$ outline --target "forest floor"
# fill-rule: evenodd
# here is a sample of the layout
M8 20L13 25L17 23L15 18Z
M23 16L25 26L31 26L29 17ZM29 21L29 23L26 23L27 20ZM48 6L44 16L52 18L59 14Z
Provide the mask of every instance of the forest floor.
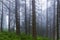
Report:
M23 33L22 32L20 36L15 35L17 34L13 32L0 32L0 40L32 40L32 35L28 36L30 35L26 35ZM37 36L37 40L50 40L48 38L38 37Z

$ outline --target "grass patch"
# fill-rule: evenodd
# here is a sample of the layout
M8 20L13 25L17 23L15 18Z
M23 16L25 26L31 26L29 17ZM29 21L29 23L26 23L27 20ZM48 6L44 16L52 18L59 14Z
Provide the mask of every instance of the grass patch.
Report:
M15 32L0 32L0 40L32 40L32 35L27 35L23 33L22 32L20 36L17 36ZM45 38L41 37L37 37L37 40L50 40L48 38L44 37Z

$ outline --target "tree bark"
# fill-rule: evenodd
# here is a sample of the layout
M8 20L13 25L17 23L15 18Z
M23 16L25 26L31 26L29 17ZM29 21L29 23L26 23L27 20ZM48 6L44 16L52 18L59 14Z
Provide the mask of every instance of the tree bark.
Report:
M9 20L8 24L9 22L8 29L10 33L10 1L9 3Z
M57 29L57 40L59 40L59 28L58 17L60 13L60 1L58 0L57 1L57 27L56 25Z
M19 10L20 8L18 6L18 0L15 0L15 11L16 23L16 34L19 35L20 33L20 15ZM19 8L19 9L18 10L18 8Z
M1 33L3 30L3 0L2 1L2 9L1 20Z
M26 0L25 1L25 32L27 35L27 16L26 5Z
M35 0L32 0L32 32L33 40L37 40L37 36L36 29L36 18L35 7Z
M53 10L54 8L53 19L53 40L55 40L55 0L54 1L54 6Z
M46 7L47 5L46 16L46 37L48 37L48 0L47 0L47 4Z
M41 20L40 34L41 34L41 36L43 36L43 34L42 34L42 3L41 3L41 18L40 18ZM41 1L42 2L42 1Z

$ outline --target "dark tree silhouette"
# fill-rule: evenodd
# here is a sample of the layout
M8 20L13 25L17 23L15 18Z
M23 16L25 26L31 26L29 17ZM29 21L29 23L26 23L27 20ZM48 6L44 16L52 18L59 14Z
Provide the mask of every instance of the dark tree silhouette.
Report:
M46 37L48 37L48 0L47 0L47 4L46 7L47 5L46 16Z
M9 2L9 20L8 24L9 22L8 29L10 33L10 0Z
M25 1L25 32L27 35L27 16L26 5L26 0Z
M1 33L3 30L3 0L2 1L2 9L1 20Z
M55 0L54 0L54 4L53 9L54 9L53 18L53 31L52 29L53 33L53 40L55 40Z
M37 37L36 28L36 18L35 7L35 0L32 0L32 32L33 40L37 40L36 37L37 39L36 35Z
M29 18L28 22L29 20L28 24L29 22L28 26L30 26L28 28L29 36L31 32L31 0L29 2L29 16L28 20Z
M51 26L52 20L50 17L50 40L51 40L52 36L51 30L52 31L51 29L52 25Z
M16 34L19 35L20 33L20 15L19 10L20 8L18 6L18 2L20 1L16 0L15 1L15 11L16 23ZM19 9L18 10L18 8L19 8Z
M58 0L57 1L57 27L56 25L57 29L57 40L59 40L59 26L58 19L60 15L60 1Z
M41 21L40 30L41 37L42 35L42 3L41 5L41 17L40 15L41 19L40 17Z

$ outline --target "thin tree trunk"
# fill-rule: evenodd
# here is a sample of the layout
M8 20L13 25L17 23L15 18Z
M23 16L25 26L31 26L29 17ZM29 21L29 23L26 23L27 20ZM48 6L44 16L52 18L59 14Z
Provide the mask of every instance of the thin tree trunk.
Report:
M54 6L53 10L54 8L53 19L53 40L55 40L55 0L54 1Z
M11 18L14 19L13 23L14 25L12 26L12 30L14 32L14 28L15 28L15 20L14 17ZM12 14L13 16L15 16L15 14ZM12 5L13 8L14 6ZM12 3L13 4L13 3Z
M51 40L52 36L51 33L52 35L51 30L51 21L52 19L50 17L50 40Z
M9 22L8 29L10 33L10 1L9 3L9 20L8 24Z
M46 37L48 37L48 0L47 1L47 5L46 16Z
M57 40L59 40L59 29L58 18L59 13L60 15L60 11L59 8L60 10L59 0L57 0L57 27L56 25L57 29Z
M43 34L42 33L42 3L41 4L41 28L40 29L41 33L40 31L42 37ZM42 2L42 0L40 1Z
M19 1L15 0L15 11L16 23L16 34L19 35L20 33L20 14L18 8L18 4L17 6L18 2Z
M37 36L36 29L36 18L35 7L35 0L32 0L32 32L33 40L37 40Z
M31 14L29 14L29 35L30 33L31 25L30 24Z
M25 1L25 32L27 35L27 17L26 6L26 0Z
M30 36L31 27L30 23L31 25L31 0L29 2L29 34Z
M2 9L1 20L1 33L3 30L3 0L2 1Z

